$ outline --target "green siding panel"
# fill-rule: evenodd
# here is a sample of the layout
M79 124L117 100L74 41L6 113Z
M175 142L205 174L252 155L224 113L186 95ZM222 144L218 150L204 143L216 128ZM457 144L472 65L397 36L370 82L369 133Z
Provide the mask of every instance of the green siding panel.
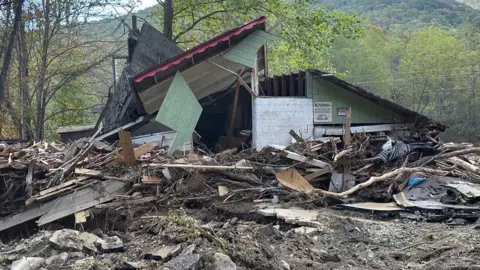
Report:
M405 116L373 102L367 99L345 89L318 76L314 76L309 72L307 72L307 97L312 99L315 102L332 102L332 123L315 123L316 125L329 124L343 124L346 117L337 115L337 108L342 107L352 107L352 124L377 124L388 123L392 124L399 123L405 123L407 120Z
M256 30L248 36L224 55L225 58L248 67L254 68L256 63L256 59L258 50L264 45L270 41L280 39L279 37L269 33L262 30Z
M197 100L195 96L181 74L177 72L170 86L163 102L156 117L156 121L159 122L176 131L177 133L172 144L172 146L169 150L170 155L181 146L190 141L196 125L199 119L203 109Z

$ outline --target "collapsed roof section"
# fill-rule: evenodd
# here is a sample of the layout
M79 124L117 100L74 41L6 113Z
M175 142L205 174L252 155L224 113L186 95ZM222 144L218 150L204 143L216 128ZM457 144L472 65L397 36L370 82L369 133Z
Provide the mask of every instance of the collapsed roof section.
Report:
M278 38L264 31L266 18L261 17L255 20L212 39L161 64L134 77L133 82L146 113L151 114L157 112L162 103L177 71L181 74L190 87L197 99L225 90L235 83L237 77L243 80L254 78L265 75L266 60L264 46L269 41ZM251 91L255 94L255 88Z
M134 29L130 32L128 41L129 45L129 62L122 72L114 93L110 95L106 105L96 125L97 129L102 122L102 133L108 132L117 127L136 120L145 113L136 93L131 84L131 80L134 75L151 68L169 59L182 52L176 45L151 26L146 23L142 25L141 31Z

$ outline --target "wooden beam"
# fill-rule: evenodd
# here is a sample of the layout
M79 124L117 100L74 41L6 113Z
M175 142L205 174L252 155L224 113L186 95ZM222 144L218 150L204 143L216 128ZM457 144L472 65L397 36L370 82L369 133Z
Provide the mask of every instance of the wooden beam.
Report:
M304 178L308 181L310 181L316 178L329 173L332 171L330 167L324 169L320 169L318 170L317 171L307 175Z
M232 111L229 128L227 138L227 144L229 149L231 147L231 143L235 121L236 114L238 102L239 92L240 88L240 84L238 80L237 79L236 86L234 96Z
M351 110L350 106L347 110L345 118L344 135L343 133L344 144L344 148L345 148L351 145Z
M328 163L318 160L314 159L310 159L306 157L290 151L286 150L285 149L282 153L284 156L290 159L309 164L313 166L314 166L322 168L328 168L332 167Z
M120 145L122 148L122 152L124 161L126 165L133 166L137 164L136 161L132 140L131 136L129 132L123 130L119 130L118 132L120 141Z

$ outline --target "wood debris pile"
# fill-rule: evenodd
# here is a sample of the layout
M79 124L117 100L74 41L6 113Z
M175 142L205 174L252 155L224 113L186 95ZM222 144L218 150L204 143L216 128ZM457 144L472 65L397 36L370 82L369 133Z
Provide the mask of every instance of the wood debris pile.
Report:
M354 134L347 143L339 138L327 138L322 141L308 141L301 138L292 131L290 135L298 141L288 147L273 145L260 151L231 149L215 154L197 148L196 153L167 156L167 148L152 142L133 148L129 132L119 131L120 143L112 145L91 138L79 140L70 145L39 143L31 145L21 144L3 147L0 153L0 168L2 179L0 186L0 202L1 208L0 231L39 218L37 224L42 225L74 214L79 223L85 222L90 210L148 208L152 203L158 206L174 203L200 206L209 202L228 204L239 202L277 202L281 200L304 200L314 197L333 197L337 198L354 197L364 200L391 201L392 195L403 190L412 176L427 178L432 175L451 176L474 183L480 181L480 148L467 144L444 144L428 135L424 141L416 138L406 142L381 139L363 134Z

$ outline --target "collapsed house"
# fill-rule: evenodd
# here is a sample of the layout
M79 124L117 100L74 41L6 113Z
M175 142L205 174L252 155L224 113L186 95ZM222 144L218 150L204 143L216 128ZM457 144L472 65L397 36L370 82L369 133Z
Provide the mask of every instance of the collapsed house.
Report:
M332 74L313 69L285 75L269 77L266 50L267 43L280 38L265 31L266 18L262 17L223 34L182 53L158 32L144 23L136 41L129 41L130 49L129 63L123 72L115 93L109 100L92 132L101 128L101 139L115 139L119 128L132 131L134 145L154 141L162 141L173 150L192 150L192 135L209 148L219 150L246 144L258 150L272 144L288 145L291 141L288 131L295 130L302 138L313 139L342 135L347 112L351 113L351 133L382 133L402 138L425 127L434 132L445 131L445 126L389 100L380 97L340 79ZM162 44L162 46L149 46L149 44Z

